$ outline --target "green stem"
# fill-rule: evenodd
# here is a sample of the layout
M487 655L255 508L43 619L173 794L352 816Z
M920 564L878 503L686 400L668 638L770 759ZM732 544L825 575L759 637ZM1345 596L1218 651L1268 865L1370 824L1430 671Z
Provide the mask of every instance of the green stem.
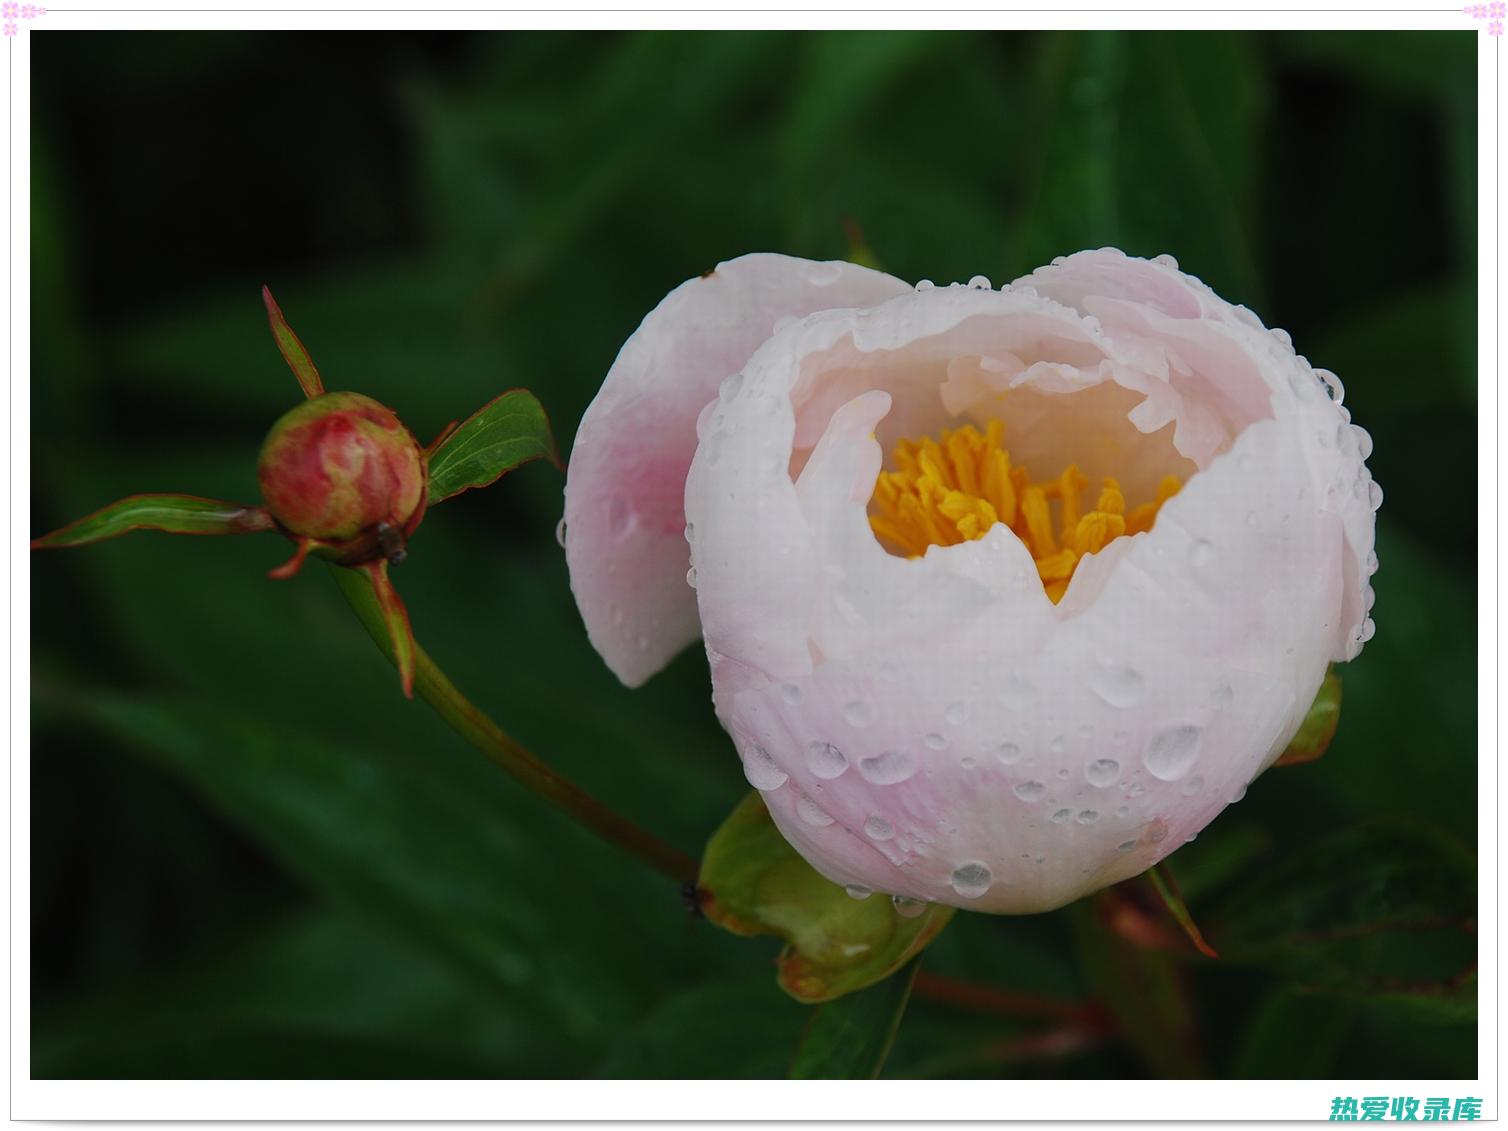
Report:
M622 849L676 882L695 883L699 862L632 823L570 782L517 742L467 699L452 683L423 649L416 646L414 689L450 727L521 784L606 841ZM340 588L366 630L391 662L393 655L391 639L381 608L366 577L360 571L331 566Z

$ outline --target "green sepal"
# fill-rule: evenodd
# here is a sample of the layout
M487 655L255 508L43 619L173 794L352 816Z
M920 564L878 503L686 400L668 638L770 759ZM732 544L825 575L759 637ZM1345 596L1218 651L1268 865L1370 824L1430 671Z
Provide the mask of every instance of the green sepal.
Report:
M357 567L368 576L391 643L393 660L398 670L404 696L413 699L417 648L406 607L391 581L387 559L378 559Z
M307 398L312 400L325 392L322 380L306 348L288 323L268 287L264 285L262 293L268 315L270 327L279 351L294 374Z
M265 510L232 502L175 494L138 494L119 500L58 530L34 540L31 545L33 549L65 548L110 539L137 530L155 530L176 534L201 535L226 535L256 533L274 529L274 524Z
M1205 939L1188 908L1169 866L1163 861L1153 866L1146 874L1158 897L1196 949L1208 958L1219 958L1218 953Z
M501 394L436 442L429 463L429 503L436 504L472 488L485 487L524 462L544 458L561 467L548 419L538 399L526 389L514 389Z
M1340 715L1342 694L1340 677L1330 667L1316 697L1298 731L1285 751L1275 762L1276 766L1296 765L1316 760L1326 753L1337 730Z
M702 910L707 918L732 933L748 936L771 934L787 941L777 961L779 985L793 997L807 1003L829 1002L885 979L922 951L949 921L955 909L931 903L910 919L897 912L890 898L878 893L858 901L814 870L780 834L758 793L749 793L707 843L698 880Z

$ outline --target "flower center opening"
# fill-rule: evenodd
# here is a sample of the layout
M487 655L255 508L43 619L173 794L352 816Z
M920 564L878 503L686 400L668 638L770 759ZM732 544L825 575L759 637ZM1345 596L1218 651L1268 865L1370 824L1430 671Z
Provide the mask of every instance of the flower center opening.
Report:
M1048 597L1056 604L1063 596L1082 556L1099 551L1116 538L1150 530L1161 505L1182 488L1176 475L1163 476L1153 500L1128 510L1117 479L1105 477L1089 511L1083 507L1088 480L1073 463L1054 478L1036 483L1026 468L1013 465L1002 443L1004 428L1000 420L991 420L983 433L974 424L941 432L941 438L902 439L892 452L896 469L879 473L871 505L870 524L876 535L890 546L911 558L922 556L930 545L948 546L982 538L997 522L1007 525L1031 552Z

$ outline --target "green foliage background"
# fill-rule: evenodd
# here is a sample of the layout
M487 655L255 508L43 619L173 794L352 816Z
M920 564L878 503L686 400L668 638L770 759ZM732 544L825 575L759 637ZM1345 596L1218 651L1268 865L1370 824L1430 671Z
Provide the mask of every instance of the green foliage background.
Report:
M907 278L1007 280L1062 252L1105 244L1162 253L1291 333L1300 352L1341 374L1387 497L1379 518L1378 637L1347 671L1340 735L1322 763L1269 774L1172 863L1221 962L1114 955L1080 908L1027 920L960 915L924 959L925 969L1025 992L1122 1000L1143 1023L1059 1057L1032 1050L1041 1022L914 1000L887 1075L1474 1077L1477 1069L1470 932L1475 905L1475 44L1462 33L1222 34L33 35L33 530L39 533L133 490L179 491L250 500L261 433L299 394L268 337L257 288L269 281L332 388L356 388L394 406L423 438L514 384L539 393L565 446L622 340L671 286L751 249L844 257L852 220L888 270ZM142 536L33 561L32 941L33 1071L38 1076L730 1076L784 1074L807 1013L773 986L771 940L742 940L690 921L671 887L555 816L409 702L320 569L280 585L261 576L287 552L275 541ZM559 473L536 463L431 515L399 577L422 643L521 740L642 823L694 852L747 788L711 713L704 657L692 650L640 692L620 688L586 644L552 532L561 508Z

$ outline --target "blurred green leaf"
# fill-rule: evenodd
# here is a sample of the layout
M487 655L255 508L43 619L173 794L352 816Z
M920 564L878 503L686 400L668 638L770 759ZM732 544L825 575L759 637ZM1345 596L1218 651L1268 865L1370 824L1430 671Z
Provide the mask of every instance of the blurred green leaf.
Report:
M1327 672L1318 692L1298 731L1285 750L1273 764L1277 766L1297 765L1317 760L1329 749L1339 723L1342 697L1341 681L1332 666Z
M802 1002L825 1002L860 990L890 976L925 947L951 919L954 908L938 905L917 905L905 916L882 894L856 899L815 871L780 834L757 791L747 795L708 842L699 880L705 916L730 931L742 935L775 934L788 942L778 961L780 987Z
M1230 1075L1239 1079L1326 1079L1336 1076L1334 1063L1356 1018L1356 1009L1331 998L1282 989L1267 995L1255 1008L1239 1043Z
M843 998L816 1007L794 1056L789 1073L791 1079L877 1079L899 1029L921 960L917 957L892 977Z
M485 487L524 462L544 458L560 465L549 421L538 399L527 390L516 389L503 393L468 418L436 447L429 461L429 503L439 503L469 489Z
M177 494L140 494L119 500L58 530L33 541L32 549L65 548L110 539L137 530L155 530L174 534L213 535L247 534L272 530L274 525L264 509L224 501Z
M1302 988L1417 1004L1422 1013L1448 1020L1469 1016L1475 1008L1475 862L1468 850L1448 834L1421 825L1370 823L1338 830L1275 866L1265 868L1230 893L1210 918L1210 929L1225 962L1271 967Z

